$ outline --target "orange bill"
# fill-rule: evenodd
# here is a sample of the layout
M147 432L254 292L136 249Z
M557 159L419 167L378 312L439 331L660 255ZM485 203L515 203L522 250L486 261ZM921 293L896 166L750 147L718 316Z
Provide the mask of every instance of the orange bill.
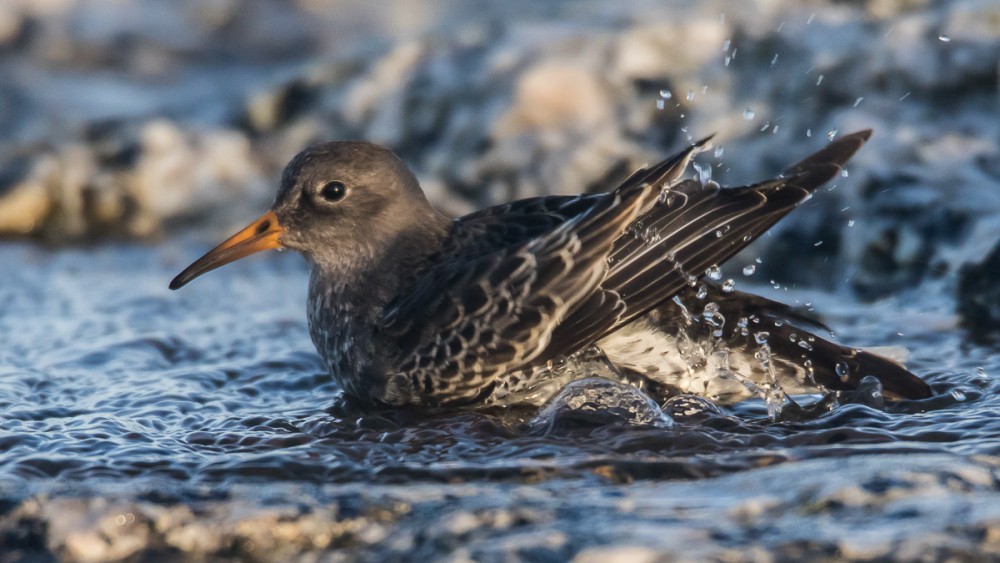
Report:
M171 281L169 288L173 290L178 289L202 274L254 253L269 249L281 248L280 237L285 231L273 211L267 213L204 255L189 266Z

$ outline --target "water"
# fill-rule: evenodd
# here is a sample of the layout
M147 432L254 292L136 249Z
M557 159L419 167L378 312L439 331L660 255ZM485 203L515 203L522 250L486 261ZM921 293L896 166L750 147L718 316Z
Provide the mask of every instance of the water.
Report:
M863 397L844 397L837 406L808 407L820 397L795 398L803 409L770 423L765 402L753 400L722 409L693 397L650 407L639 394L609 408L605 389L582 410L567 402L560 409L426 414L358 411L344 404L309 342L304 313L306 274L302 260L289 253L249 259L196 281L179 293L166 290L171 277L205 248L204 242L153 246L112 246L53 251L29 244L0 245L0 261L8 266L0 284L0 328L6 342L0 351L0 487L14 500L48 490L58 513L66 512L66 487L133 503L154 497L164 502L211 502L206 510L233 514L241 502L287 505L352 502L366 508L404 502L411 508L381 524L400 534L445 534L468 513L474 553L524 553L512 547L513 528L491 526L484 513L522 514L548 541L531 535L542 558L564 558L600 546L667 546L670 538L693 536L690 553L717 554L749 542L778 555L816 534L816 549L867 550L881 547L862 528L884 531L896 551L946 529L975 543L1000 513L1000 442L1000 352L971 344L955 329L941 330L933 320L950 310L948 299L934 293L871 305L809 291L837 333L852 343L906 345L911 351L910 367L934 386L933 398L880 406ZM818 531L813 525L829 513L865 524ZM401 549L397 543L375 542L365 548L371 557ZM427 557L446 552L447 542L419 546ZM140 504L126 514L151 514ZM752 531L768 521L765 538ZM894 509L873 511L875 501ZM941 506L965 510L941 514Z

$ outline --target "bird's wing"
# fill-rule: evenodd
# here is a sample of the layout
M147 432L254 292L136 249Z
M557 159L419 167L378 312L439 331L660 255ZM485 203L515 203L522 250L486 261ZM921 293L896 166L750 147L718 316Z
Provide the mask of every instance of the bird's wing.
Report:
M378 321L379 337L391 339L399 357L388 359L389 375L383 400L392 403L454 404L473 400L490 391L496 375L529 364L548 344L552 331L577 302L589 296L607 271L607 258L616 239L638 215L646 203L643 190L617 190L611 194L515 204L521 221L510 211L492 213L503 219L492 220L489 212L458 225L432 268L421 274L412 288L389 304Z
M577 305L553 334L549 348L538 357L539 361L574 353L638 317L700 279L711 266L721 264L762 234L823 184L838 174L842 166L870 137L870 129L844 136L789 168L780 178L745 187L721 188L715 184L689 180L673 185L659 203L642 215L615 243L609 258L609 271L590 296Z

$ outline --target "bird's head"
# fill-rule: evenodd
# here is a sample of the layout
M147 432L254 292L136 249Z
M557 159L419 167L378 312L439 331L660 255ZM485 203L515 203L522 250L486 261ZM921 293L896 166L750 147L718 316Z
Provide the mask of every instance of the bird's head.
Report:
M336 141L309 147L292 159L283 172L278 193L270 211L198 259L172 280L169 288L177 289L204 273L251 254L268 249L290 248L299 251L312 263L333 271L346 270L376 259L382 254L405 242L407 236L416 235L441 223L442 218L428 203L415 177L399 157L386 148L366 142Z

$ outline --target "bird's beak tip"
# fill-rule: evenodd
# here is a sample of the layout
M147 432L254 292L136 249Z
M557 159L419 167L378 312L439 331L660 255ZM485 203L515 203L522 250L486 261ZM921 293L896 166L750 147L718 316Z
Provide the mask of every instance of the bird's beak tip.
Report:
M270 211L225 241L214 248L190 265L173 279L168 286L171 290L176 290L182 287L195 278L207 272L254 253L269 249L281 248L280 236L287 230L281 226L274 212Z

